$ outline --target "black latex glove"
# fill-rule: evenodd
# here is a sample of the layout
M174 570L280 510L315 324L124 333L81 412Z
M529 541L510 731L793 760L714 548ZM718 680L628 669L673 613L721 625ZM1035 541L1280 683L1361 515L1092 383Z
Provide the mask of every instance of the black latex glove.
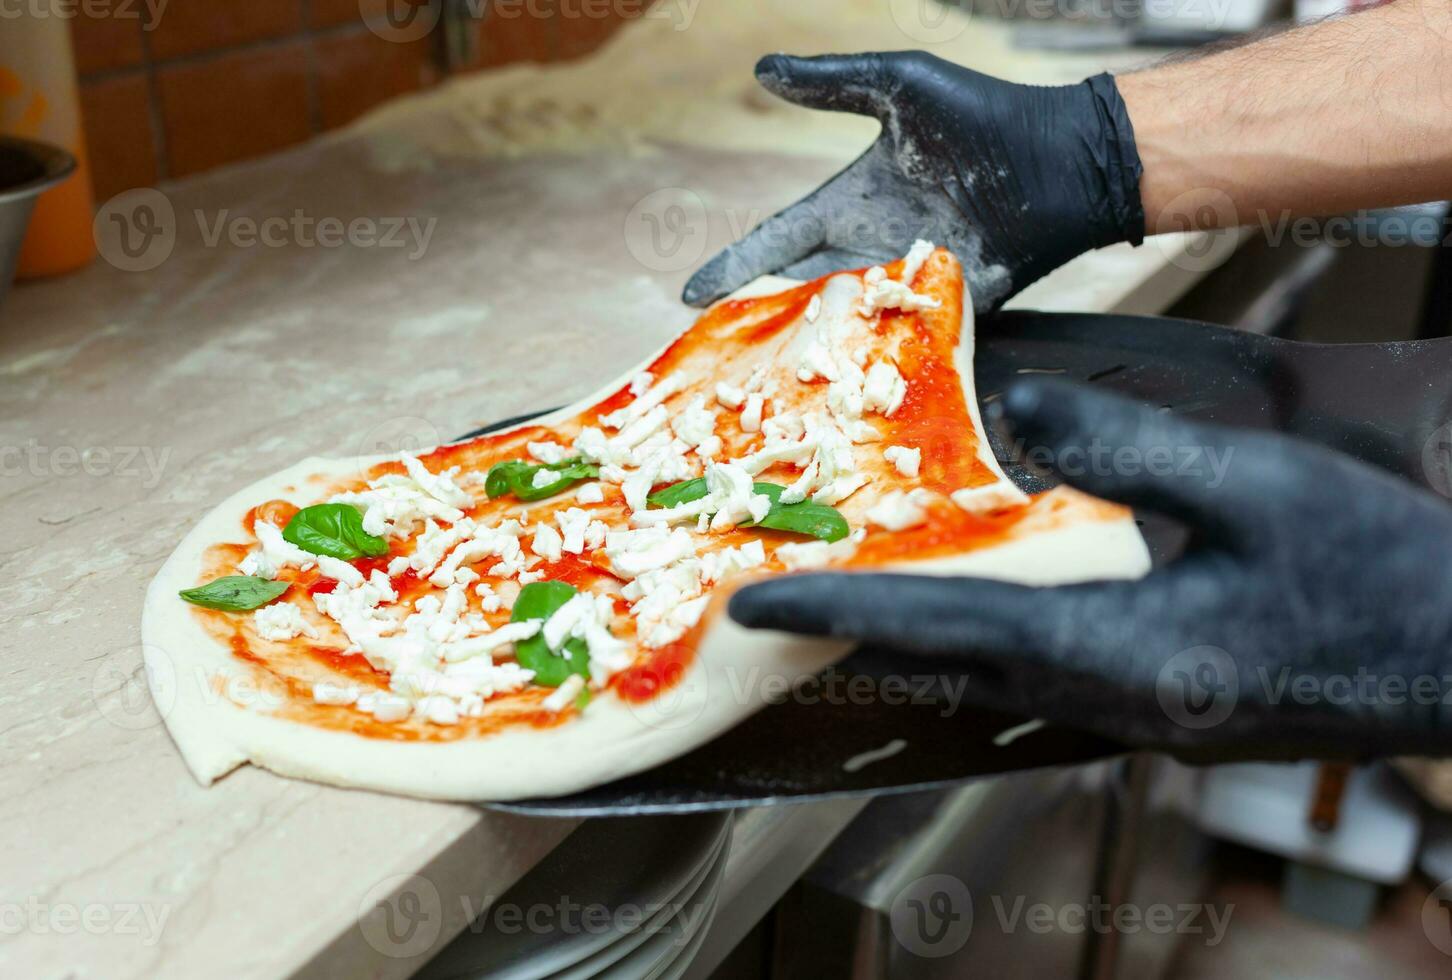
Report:
M1033 380L1009 388L998 410L1028 447L1045 447L1073 473L1066 481L1098 496L1171 516L1195 532L1185 556L1139 581L1034 588L983 580L876 574L794 576L743 589L731 600L730 615L747 626L842 637L934 657L968 673L968 700L1202 761L1238 758L1356 757L1395 754L1452 754L1452 716L1447 678L1452 668L1452 506L1392 475L1330 451L1282 436L1201 424L1062 381ZM1208 448L1228 462L1218 482L1203 452ZM1076 454L1100 449L1098 467Z
M757 77L768 90L799 105L875 116L883 125L881 136L862 157L810 196L774 216L706 264L687 284L683 297L689 305L705 305L768 272L809 280L833 271L875 264L902 256L918 237L949 247L962 260L976 310L991 310L1028 284L1083 252L1120 241L1142 242L1145 226L1138 181L1142 170L1126 108L1111 75L1099 75L1075 86L1027 86L994 79L918 51L804 58L773 54L757 64Z

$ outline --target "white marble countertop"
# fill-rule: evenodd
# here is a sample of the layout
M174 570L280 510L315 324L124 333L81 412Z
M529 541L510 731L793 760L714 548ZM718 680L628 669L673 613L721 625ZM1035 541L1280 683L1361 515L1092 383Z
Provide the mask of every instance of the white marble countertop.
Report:
M73 276L14 289L0 316L0 754L0 975L34 977L405 976L562 839L574 825L311 785L244 768L204 791L189 778L146 694L140 668L139 615L145 585L188 527L228 493L303 456L436 443L501 417L570 401L626 368L690 320L676 298L690 267L641 256L629 226L641 202L662 191L701 202L709 217L700 252L727 241L741 217L769 213L833 173L842 157L666 146L649 153L476 155L418 151L404 168L383 161L377 134L354 134L166 188L155 204L163 235L129 257L108 238L108 258ZM1201 273L1170 245L1089 255L1030 290L1019 303L1057 309L1160 310ZM426 942L406 948L379 940L359 911L409 891L427 898ZM402 221L397 244L328 244L297 230L295 215L310 219ZM248 218L293 221L268 244L248 239ZM115 267L146 263L166 255L146 272Z

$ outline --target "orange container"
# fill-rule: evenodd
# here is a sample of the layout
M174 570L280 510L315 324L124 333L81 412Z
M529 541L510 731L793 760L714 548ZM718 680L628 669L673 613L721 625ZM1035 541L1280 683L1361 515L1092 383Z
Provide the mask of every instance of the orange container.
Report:
M72 176L39 197L20 254L16 278L28 278L64 273L84 266L96 255L92 231L93 195L84 141L68 19L55 14L53 9L38 4L25 16L6 20L0 35L0 133L37 140L65 148L76 157L78 166Z

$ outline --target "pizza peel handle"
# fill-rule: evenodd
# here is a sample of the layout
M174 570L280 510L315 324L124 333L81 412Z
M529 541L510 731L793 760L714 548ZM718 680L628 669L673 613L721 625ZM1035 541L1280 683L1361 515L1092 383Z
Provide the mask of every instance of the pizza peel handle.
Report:
M1042 372L1085 382L1187 415L1224 424L1287 432L1331 446L1452 496L1452 339L1380 344L1316 345L1271 338L1196 322L1152 317L1011 312L980 321L975 372L980 396L987 405L1019 377ZM1113 742L1060 729L1043 729L1006 743L998 737L1024 720L962 703L945 712L951 691L904 699L833 697L829 694L890 676L942 675L942 664L924 664L916 672L903 655L859 649L825 677L820 698L771 705L707 745L643 773L571 796L490 806L538 815L587 816L714 810L845 796L879 795L944 787L1017 770L1098 760L1126 751ZM1013 480L1029 492L1045 489L1054 478L1021 465L992 430L995 451ZM1178 530L1168 522L1143 514L1145 535L1157 560L1168 560L1178 549ZM533 417L528 416L491 426L483 433Z

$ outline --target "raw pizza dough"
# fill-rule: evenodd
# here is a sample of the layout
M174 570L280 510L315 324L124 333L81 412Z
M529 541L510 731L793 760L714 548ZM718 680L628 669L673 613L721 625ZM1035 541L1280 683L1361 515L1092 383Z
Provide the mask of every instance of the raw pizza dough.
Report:
M690 650L654 697L621 697L613 687L598 691L583 712L571 708L541 724L538 688L528 692L527 713L508 714L511 695L486 702L492 719L449 728L415 721L383 728L353 708L314 706L307 682L327 676L322 666L299 663L287 645L262 644L250 630L251 613L218 613L189 606L176 594L224 573L247 548L225 543L249 540L250 516L269 500L309 505L359 481L360 472L397 461L395 456L360 459L309 459L241 491L213 510L191 531L156 576L145 600L143 630L148 678L154 698L191 772L205 785L248 761L286 776L437 799L504 800L567 794L643 770L703 744L756 711L786 683L811 677L847 653L845 642L742 629L724 614L726 596L752 573L718 586L700 623L680 644ZM1129 511L1060 487L996 520L994 535L947 548L926 546L928 527L901 532L905 543L894 555L896 536L877 528L847 561L851 567L981 576L1035 585L1139 576L1149 570L1149 557ZM828 320L861 303L864 275L848 272L805 286L782 279L764 278L716 307L701 321L757 330L777 353L772 363L785 372L779 396L790 406L789 385L801 353ZM917 289L945 300L944 309L917 313L887 310L880 333L948 329L947 316L962 320L954 360L972 426L972 459L938 466L976 474L974 484L1016 493L988 450L972 386L973 324L957 260L940 249L927 259ZM542 429L576 430L599 403L628 404L631 374L575 405L486 438L438 450L429 470ZM855 528L865 524L861 514L891 489L915 486L880 461L884 442L856 445L857 458L873 461L872 482L838 505ZM964 520L948 499L949 483L940 487L932 518L957 528ZM654 368L708 328L698 325L640 368ZM804 290L821 292L831 310L808 322ZM689 395L690 389L668 402L675 414ZM311 606L295 589L283 598ZM888 268L889 278L904 271L901 261ZM692 377L687 387L716 381ZM735 362L720 358L723 373ZM775 316L770 332L760 325Z

